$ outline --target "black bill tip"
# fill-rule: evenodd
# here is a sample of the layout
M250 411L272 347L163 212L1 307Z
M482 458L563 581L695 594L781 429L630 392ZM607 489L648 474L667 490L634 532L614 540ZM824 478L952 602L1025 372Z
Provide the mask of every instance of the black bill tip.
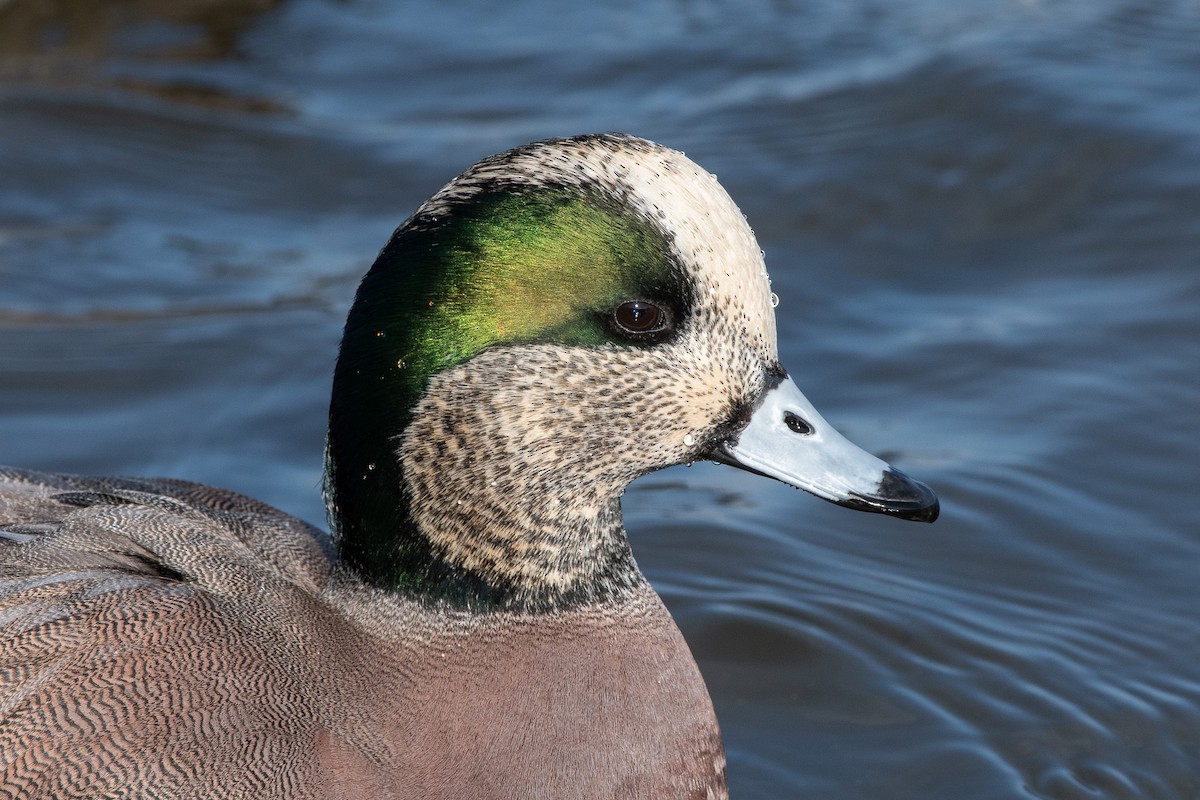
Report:
M908 520L932 523L938 518L940 509L939 501L930 487L909 477L899 470L889 467L884 473L876 490L873 494L853 493L847 499L834 501L841 505L858 510L887 514Z

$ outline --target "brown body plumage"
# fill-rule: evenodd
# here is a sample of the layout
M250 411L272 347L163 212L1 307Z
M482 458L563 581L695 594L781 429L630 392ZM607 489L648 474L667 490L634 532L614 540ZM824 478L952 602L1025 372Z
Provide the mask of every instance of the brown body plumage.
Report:
M647 585L616 606L583 606L560 614L474 613L426 607L332 574L319 531L247 497L185 482L96 480L0 471L0 515L8 532L0 588L0 797L301 798L721 797L725 761L710 702L686 645L661 602Z

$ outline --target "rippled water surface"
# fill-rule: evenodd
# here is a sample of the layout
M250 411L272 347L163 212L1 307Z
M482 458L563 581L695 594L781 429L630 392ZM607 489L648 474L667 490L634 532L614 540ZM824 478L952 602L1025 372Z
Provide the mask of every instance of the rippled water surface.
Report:
M336 343L356 282L392 229L426 196L477 158L537 137L623 129L678 147L719 176L756 228L775 282L783 360L808 395L847 436L935 486L944 505L933 527L847 511L754 476L707 464L667 471L637 482L624 500L637 558L676 614L709 682L728 743L732 791L737 798L1200 798L1200 503L1200 4L1193 0L615 3L583 9L548 1L505 4L218 0L173 3L0 0L0 462L53 470L185 477L239 489L316 522L324 415Z

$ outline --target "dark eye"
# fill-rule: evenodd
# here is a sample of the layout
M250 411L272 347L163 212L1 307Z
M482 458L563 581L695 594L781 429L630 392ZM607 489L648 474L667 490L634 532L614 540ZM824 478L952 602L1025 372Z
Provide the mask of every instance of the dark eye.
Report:
M658 332L666 328L668 320L666 312L659 306L651 302L639 300L631 300L617 306L613 313L616 324L624 331L633 334L646 334Z

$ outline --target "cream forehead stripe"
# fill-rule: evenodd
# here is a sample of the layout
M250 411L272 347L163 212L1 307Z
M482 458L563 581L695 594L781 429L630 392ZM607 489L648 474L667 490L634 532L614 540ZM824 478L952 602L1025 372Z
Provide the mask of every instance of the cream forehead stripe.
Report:
M669 233L698 290L697 305L720 309L720 315L734 322L739 319L765 364L777 361L776 329L769 280L758 243L743 214L712 174L702 169L683 154L642 139L624 136L603 136L534 144L483 160L441 190L418 210L417 215L436 217L447 206L466 199L496 184L540 186L544 185L595 186L608 191Z

